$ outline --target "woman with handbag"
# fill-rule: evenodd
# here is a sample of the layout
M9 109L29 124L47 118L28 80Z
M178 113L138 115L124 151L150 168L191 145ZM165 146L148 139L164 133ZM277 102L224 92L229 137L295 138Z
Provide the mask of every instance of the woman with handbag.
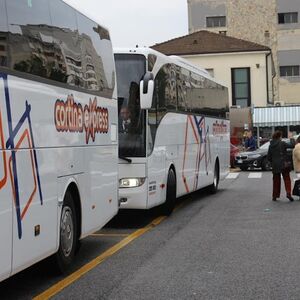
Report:
M293 148L294 144L291 139L291 145L289 145L282 140L282 135L281 131L275 131L272 137L269 148L268 153L268 160L272 163L273 181L273 189L272 200L275 201L280 197L281 181L281 174L284 181L286 192L286 196L290 201L294 201L294 200L291 194L291 181L290 174L292 163L287 155L287 148Z
M293 162L294 170L298 179L298 180L295 181L293 191L293 195L295 195L300 196L300 158L300 136L298 136L298 138L296 140L296 144L294 149L293 150Z

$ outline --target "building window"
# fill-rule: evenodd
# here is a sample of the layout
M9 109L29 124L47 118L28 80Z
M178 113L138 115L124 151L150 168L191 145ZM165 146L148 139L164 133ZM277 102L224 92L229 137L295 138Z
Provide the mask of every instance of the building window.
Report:
M251 106L251 96L250 75L250 68L233 68L232 70L231 68L232 78L232 105L243 107L247 107Z
M280 66L280 76L283 77L291 77L300 76L300 66L298 65L294 66Z
M221 16L217 17L207 17L206 20L206 26L209 27L226 27L226 17L224 16Z
M278 23L281 24L298 23L298 12L291 12L289 13L279 13L278 16Z

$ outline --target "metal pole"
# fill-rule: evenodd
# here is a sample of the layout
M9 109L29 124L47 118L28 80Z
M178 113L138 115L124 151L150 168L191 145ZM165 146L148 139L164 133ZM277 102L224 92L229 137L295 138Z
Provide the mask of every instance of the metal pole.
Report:
M260 145L260 129L258 125L257 127L257 146L259 149Z

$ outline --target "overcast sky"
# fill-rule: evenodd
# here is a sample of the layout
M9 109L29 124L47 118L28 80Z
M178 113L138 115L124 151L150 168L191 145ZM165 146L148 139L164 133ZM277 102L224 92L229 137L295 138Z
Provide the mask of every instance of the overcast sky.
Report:
M91 16L94 20L99 22L110 30L111 37L114 47L133 47L137 45L142 46L150 46L156 43L163 42L172 38L184 35L188 33L187 0L98 0L64 0L83 12Z

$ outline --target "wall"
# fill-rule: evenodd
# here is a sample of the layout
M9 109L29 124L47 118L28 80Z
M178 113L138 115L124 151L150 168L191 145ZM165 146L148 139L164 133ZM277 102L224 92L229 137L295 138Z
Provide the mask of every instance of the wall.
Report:
M241 0L227 0L228 22L228 35L243 39L263 45L267 46L272 49L272 54L275 67L278 65L277 50L277 19L276 4L275 0L253 0L249 1ZM276 68L276 75L273 82L274 86L274 101L279 100L279 80L278 71Z
M298 18L300 18L300 4L299 0L277 0L277 12L279 13L298 12ZM278 24L278 28L279 30L292 29L300 29L300 22L296 23L290 24Z
M210 28L206 28L206 23L200 19L206 20L206 16L215 15L221 11L226 12L227 24L227 35L235 37L253 42L270 47L272 51L273 60L276 67L276 75L273 81L274 91L274 101L279 100L279 84L277 50L277 5L276 0L253 0L249 1L241 0L188 0L190 32L193 32L202 29L210 30ZM219 27L212 31L221 30Z
M250 67L251 81L251 99L252 103L256 106L267 106L267 88L266 65L266 53L259 52L261 53L238 53L228 54L206 55L182 56L186 59L193 63L206 69L214 68L214 77L220 81L228 87L229 92L230 106L232 105L232 96L231 73L231 68ZM257 68L256 64L259 64L259 68ZM272 89L271 85L269 89Z
M189 33L194 32L200 29L206 28L206 16L226 16L226 4L227 0L188 0L189 25ZM210 28L210 30L217 32L227 30L227 27L221 27L217 28Z
M299 0L277 0L278 13L298 12L298 23L286 24L278 24L277 38L278 40L278 66L285 66L300 65L300 4ZM291 104L300 103L300 76L296 77L289 77L283 78L282 76L279 80L279 96L280 100L287 104Z
M282 101L288 104L300 104L300 77L284 78L280 78L280 66L296 65L300 65L300 0L217 0L188 0L189 12L189 25L190 33L201 29L205 29L215 31L227 30L227 35L255 42L270 47L272 51L276 75L273 80L274 90L274 101ZM226 15L227 21L227 28L213 28L215 29L206 28L206 16L216 16L219 15ZM298 23L294 24L278 24L278 13L286 13L289 12L298 12Z

